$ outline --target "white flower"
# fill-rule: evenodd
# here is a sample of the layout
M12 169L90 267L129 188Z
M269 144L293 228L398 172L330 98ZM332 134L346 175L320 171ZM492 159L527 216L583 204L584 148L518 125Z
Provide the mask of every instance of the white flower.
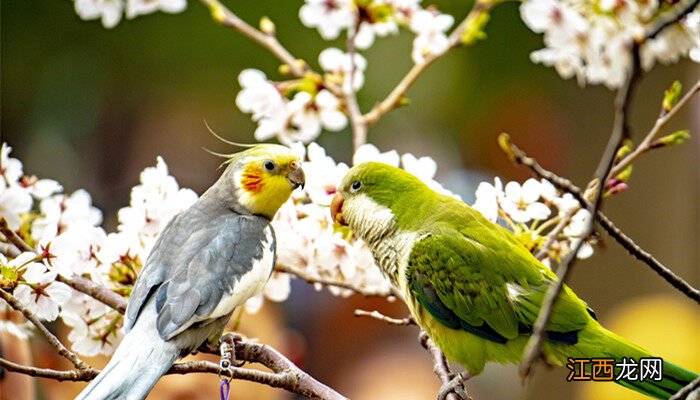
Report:
M563 229L563 234L571 238L571 248L575 247L577 243L581 240L589 222L590 214L587 210L581 209L573 215L569 224ZM590 257L593 253L593 248L589 242L584 242L581 246L576 256L580 259L584 259Z
M196 201L198 196L191 189L180 189L175 179L169 175L168 168L162 157L157 157L157 163L155 167L146 167L139 178L141 183L132 189L130 207L123 208L119 211L120 231L131 232L137 232L147 235L157 235L176 214L188 208Z
M499 215L499 200L504 196L503 191L502 184L499 178L495 178L493 185L487 182L481 182L478 186L475 194L476 200L472 207L478 211L491 222L496 222Z
M416 64L424 62L426 57L439 55L447 51L450 45L449 40L445 33L450 28L454 22L453 16L428 10L420 10L413 13L411 17L410 27L417 35L413 43L412 58Z
M333 197L337 190L336 186L342 179L349 169L348 166L343 163L336 164L332 158L326 155L325 150L320 146L315 143L311 143L308 147L308 161L303 164L307 179L307 184L305 189L313 203L324 206L329 206Z
M152 13L158 11L162 11L168 13L178 13L184 11L187 5L186 0L126 0L126 14L127 18L132 19L138 16Z
M48 246L49 252L55 257L49 260L50 264L62 275L69 277L75 274L81 275L84 273L95 273L98 262L96 255L100 247L105 240L106 234L102 228L85 224L81 224L66 232L60 234L52 240Z
M21 180L20 185L35 198L41 200L50 196L63 190L63 188L57 181L49 179L38 179L34 176L30 177L25 177Z
M264 289L264 294L267 299L277 302L283 302L288 298L291 292L290 275L286 273L273 272Z
M522 186L516 182L509 182L505 187L505 195L501 203L503 210L510 216L513 221L524 223L533 220L541 220L545 219L550 215L551 211L546 205L538 201L541 193L540 182L533 179L528 179Z
M242 89L236 97L236 104L243 112L253 114L252 119L256 121L276 115L284 108L284 99L276 87L268 80L263 72L253 69L246 69L240 73L238 79Z
M264 296L263 294L259 294L257 295L252 297L247 300L244 306L246 311L250 314L254 314L256 313L261 309L264 302Z
M393 166L398 167L400 158L398 152L391 150L387 152L381 153L377 147L368 143L360 146L355 152L353 156L353 165L357 165L364 162L371 161L381 162Z
M72 291L67 285L54 281L57 275L56 271L48 270L44 265L37 262L30 262L23 266L25 268L21 275L23 280L15 290L14 295L27 310L34 314L39 318L49 321L53 321L58 317L59 311L59 306L63 304L70 299ZM36 256L32 253L24 253L12 261L22 258L25 254L32 258Z
M299 17L304 25L311 28L316 27L321 35L325 40L329 40L337 38L342 30L349 29L354 26L356 18L355 6L353 0L305 0L305 4L301 8L299 12Z
M364 72L367 66L367 62L365 58L358 53L345 53L339 49L335 48L328 48L319 53L319 63L324 70L332 75L332 79L340 82L344 93L349 93L359 90L364 83Z
M0 174L2 178L0 181L0 185L4 185L13 186L18 183L23 174L23 170L22 163L18 160L14 158L10 158L9 155L12 149L7 143L2 143L2 147L0 149Z
M393 34L399 34L398 26L395 21L389 19L388 21L371 23L364 20L360 25L357 33L355 36L354 42L356 47L364 50L369 48L374 42L375 36L384 37Z
M75 12L84 20L91 20L100 18L104 27L109 29L115 27L121 19L123 8L123 0L75 0L74 2Z
M123 334L118 325L113 324L115 318L120 318L119 314L93 298L77 292L62 308L61 317L64 323L72 329L67 338L72 344L71 348L76 352L82 355L91 357L100 354L108 355L112 353L120 341Z
M81 188L71 195L59 194L48 197L42 200L40 204L41 216L35 220L32 226L32 233L35 238L41 238L48 240L56 235L69 230L74 226L79 226L83 224L94 226L98 226L102 221L102 212L94 207L93 208L90 194Z
M11 229L16 230L20 227L21 221L21 215L30 211L32 204L32 199L29 193L18 186L13 186L7 187L3 185L0 185L0 217L4 217Z

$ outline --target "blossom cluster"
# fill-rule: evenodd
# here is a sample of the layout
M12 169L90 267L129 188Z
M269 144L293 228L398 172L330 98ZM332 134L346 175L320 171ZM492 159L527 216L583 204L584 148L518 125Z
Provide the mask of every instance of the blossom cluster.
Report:
M319 63L325 72L323 78L311 75L298 79L276 82L269 80L263 72L253 69L243 70L238 77L242 89L236 97L236 105L244 112L252 114L252 118L258 125L254 135L259 142L276 136L282 143L309 142L318 137L323 128L333 132L344 129L348 122L342 101L342 93L348 93L359 90L363 86L366 61L361 55L345 53L336 48L327 48L319 54Z
M305 26L316 29L325 40L334 40L345 30L348 36L354 38L354 44L358 49L367 50L374 42L376 37L382 37L399 33L399 27L409 28L416 36L413 43L412 59L416 63L423 63L428 56L441 54L449 48L449 42L445 32L455 23L453 17L439 12L435 7L422 8L419 0L366 0L362 1L346 0L306 0L299 13L299 17Z
M495 178L493 184L486 182L480 183L476 191L476 202L472 205L490 221L504 225L514 232L520 241L532 252L537 254L547 245L542 256L543 263L550 267L554 266L582 239L590 213L586 210L581 208L579 202L569 193L563 193L555 188L549 181L530 179L521 184L513 181L509 182L504 186L499 178ZM593 239L588 238L581 246L576 256L581 259L590 257L593 253ZM562 227L556 228L561 223Z
M15 256L0 254L0 284L3 289L13 289L14 295L23 306L39 318L50 322L59 318L72 329L68 335L74 351L87 356L111 353L121 336L122 316L97 300L76 291L56 280L59 274L69 278L75 275L83 276L123 296L128 296L139 272L158 235L172 217L195 202L198 196L190 189L180 189L174 178L169 175L165 162L159 157L155 167L148 167L141 174L140 183L132 189L130 205L121 209L118 214L118 231L107 234L101 226L103 214L92 205L91 195L82 189L70 194L62 193L63 189L56 181L24 175L21 162L10 156L11 148L3 143L0 163L2 182L0 186L0 216L6 220L9 227L34 249ZM4 320L1 328L21 336L27 336L22 326ZM3 303L0 307L6 310L10 306Z
M580 83L603 84L610 88L619 87L623 82L627 72L631 66L630 47L634 40L643 36L658 18L663 18L675 2L654 0L644 1L618 0L605 0L598 2L588 2L577 0L526 0L520 7L522 20L535 32L544 34L544 48L531 53L531 61L554 67L561 77L566 79L576 76ZM696 9L640 46L641 65L647 71L657 62L667 64L674 63L689 56L694 62L700 62L700 10Z
M170 13L178 13L184 11L187 5L187 0L74 0L75 11L82 20L91 20L100 19L104 27L109 29L115 27L121 20L125 12L127 19L132 19L138 16L149 14L159 11Z

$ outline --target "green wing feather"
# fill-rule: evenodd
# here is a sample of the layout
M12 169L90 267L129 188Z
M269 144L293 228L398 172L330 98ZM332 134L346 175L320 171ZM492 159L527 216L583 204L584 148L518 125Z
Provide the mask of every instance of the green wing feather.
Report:
M511 232L486 220L477 212L460 202L450 204L446 204L435 216L435 221L427 230L419 231L420 240L415 244L409 257L406 276L410 290L422 306L447 327L470 331L486 339L502 342L504 338L509 340L529 331L534 323L548 287L557 277L537 260L515 237ZM586 305L566 286L558 299L547 331L564 333L575 332L583 328L591 318ZM508 285L516 289L515 295L509 293ZM495 340L492 333L498 335Z

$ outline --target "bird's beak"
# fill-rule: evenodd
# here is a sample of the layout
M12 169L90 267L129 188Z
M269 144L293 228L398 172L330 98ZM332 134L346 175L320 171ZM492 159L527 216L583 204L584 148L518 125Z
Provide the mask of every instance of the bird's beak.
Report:
M301 167L297 167L290 171L286 176L291 185L293 190L299 187L303 189L305 184L305 175L303 170Z
M344 201L344 198L340 192L337 192L333 198L330 207L331 215L334 222L337 222L342 225L347 225L343 217L342 213L342 209Z

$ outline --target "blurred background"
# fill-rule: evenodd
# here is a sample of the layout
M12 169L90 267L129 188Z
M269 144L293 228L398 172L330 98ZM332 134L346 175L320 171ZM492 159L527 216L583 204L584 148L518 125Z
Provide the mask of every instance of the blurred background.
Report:
M138 173L162 154L180 185L202 193L217 177L219 160L201 149L230 151L207 132L204 121L227 139L252 143L255 124L234 106L239 71L256 67L275 80L278 61L245 37L214 24L205 8L193 0L182 15L155 14L123 22L108 31L97 21L81 22L70 1L3 1L0 11L1 55L1 135L13 148L13 156L23 161L25 172L60 181L68 194L81 187L92 193L94 204L104 211L106 230L116 228L116 210L128 204L130 188L138 182ZM369 131L369 141L385 151L390 149L433 157L438 163L438 179L471 203L477 182L495 177L523 180L529 177L527 169L511 165L498 148L495 135L503 131L545 166L583 186L593 173L611 129L613 92L601 87L580 88L575 81L562 81L553 69L531 64L528 53L542 46L541 39L519 21L518 4L510 3L497 7L486 30L489 39L470 48L457 50L432 65L409 93L411 107L393 111ZM405 305L356 297L339 299L295 280L291 298L283 304L267 303L259 314L243 317L242 332L278 348L313 376L353 399L432 399L439 388L428 353L419 346L416 327L394 327L375 320L354 318L354 308L378 309L397 318L408 314ZM638 162L628 190L605 203L606 213L633 239L697 288L700 281L700 111L698 96L666 130L692 128L693 139L683 145L652 152ZM698 307L604 235L604 246L593 257L578 263L569 285L594 308L603 324L657 355L694 370L700 370L700 313ZM608 383L566 383L567 369L539 367L533 380L523 387L513 366L492 365L467 384L473 399L632 399L636 395ZM318 52L330 45L300 23L297 16L301 1L227 1L234 12L254 25L265 14L276 23L279 38L291 52L315 65ZM410 54L412 35L406 34L379 40L365 55L369 63L359 100L364 111L385 96L412 65ZM689 87L700 75L698 65L685 61L672 67L658 66L639 83L632 110L633 138L642 138L655 121L664 89L676 78ZM0 398L70 399L85 385L30 378L10 373L0 380ZM218 379L211 375L167 376L156 387L152 399L202 399L217 396ZM23 344L4 334L1 347L6 358L54 368L68 367L40 337ZM231 393L234 399L292 399L287 392L234 380ZM323 133L319 141L337 161L351 160L351 137L348 130L338 133ZM459 20L471 6L467 2L436 1L437 6ZM106 359L91 359L92 364L101 367Z

